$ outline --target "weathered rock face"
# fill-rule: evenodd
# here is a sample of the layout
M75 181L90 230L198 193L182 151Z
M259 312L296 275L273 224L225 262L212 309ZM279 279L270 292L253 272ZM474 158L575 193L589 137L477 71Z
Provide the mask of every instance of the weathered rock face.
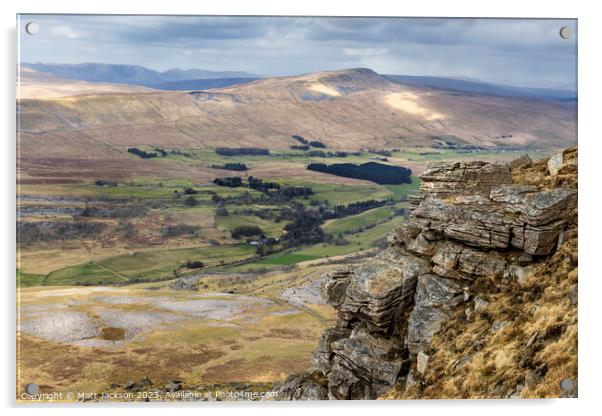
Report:
M385 392L396 382L404 361L401 355L401 348L399 340L394 337L385 337L374 334L361 325L357 325L351 332L349 338L340 338L329 345L333 355L331 360L332 366L327 376L329 397L339 399L376 398Z
M547 191L538 191L536 187L504 184L492 184L491 179L481 188L472 181L468 188L464 188L462 184L450 185L449 178L463 175L453 175L448 172L464 171L461 164L439 163L436 171L428 171L429 175L423 178L423 198L415 208L406 228L406 234L403 239L410 250L420 255L428 254L432 247L424 242L446 238L480 249L500 249L517 248L533 255L549 255L556 247L559 235L565 230L567 215L576 209L577 201L577 190L572 188L560 188ZM445 179L450 191L446 193L432 191L431 183L440 184ZM466 195L465 189L474 190L474 195ZM472 176L479 178L479 173L473 168ZM460 193L452 193L452 189L461 189ZM502 180L507 175L501 175ZM483 169L489 166L484 164Z
M420 277L416 290L415 297L415 305L410 315L408 325L406 339L406 345L411 356L414 357L421 351L426 351L428 343L433 335L440 330L443 324L448 320L451 309L464 301L464 292L461 283L452 279L442 278L432 274L427 274Z
M462 303L474 301L473 311L485 309L488 303L471 290L471 283L480 278L523 283L530 272L529 265L535 258L553 253L561 242L567 225L576 215L577 191L574 187L540 190L536 187L513 184L510 166L481 162L441 162L432 164L422 177L421 194L411 198L411 214L405 226L389 237L390 248L355 270L342 270L326 275L322 296L340 312L336 326L325 331L313 356L313 378L303 377L291 378L285 383L286 397L303 399L309 395L334 399L374 399L404 379L407 385L414 385L420 377L428 371L429 343L432 337L441 330L457 308L466 308ZM532 166L531 158L523 157L513 165L517 169ZM315 373L320 375L321 384L315 381ZM577 163L575 158L566 163Z
M491 164L479 161L474 161L470 162L438 162L430 164L428 168L421 177L423 181L421 188L422 192L429 195L443 198L449 195L470 195L479 194L488 195L492 187L503 184L511 184L512 180L509 166L505 165Z
M428 263L422 259L412 256L404 255L398 248L392 248L372 261L363 265L353 273L346 288L344 299L340 300L338 296L326 300L334 306L339 308L340 326L351 327L355 321L363 321L371 331L376 332L391 333L394 322L398 320L402 311L406 309L411 302L418 276L425 273L429 270Z

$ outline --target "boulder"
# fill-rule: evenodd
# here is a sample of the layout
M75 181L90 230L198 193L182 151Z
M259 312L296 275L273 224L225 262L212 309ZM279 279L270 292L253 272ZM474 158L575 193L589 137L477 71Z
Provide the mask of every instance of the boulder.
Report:
M556 176L563 173L571 168L576 169L577 163L577 148L570 148L572 149L567 149L550 157L547 164L548 171L551 176Z
M419 352L417 356L417 362L416 360L417 366L417 372L423 375L425 374L427 369L429 357L428 355L422 352Z
M274 387L274 390L278 392L277 400L328 400L328 395L327 382L322 373L317 372L292 375L289 377L282 383Z
M173 380L169 382L164 386L164 387L167 392L173 392L178 391L182 389L182 385L180 381L178 380Z
M504 273L504 277L509 279L514 280L521 285L525 285L532 271L532 268L527 266L509 265Z
M532 226L538 226L548 224L567 217L567 213L576 208L577 200L577 189L567 188L558 188L547 191L542 191L525 196L525 201L520 208L520 220L523 222Z
M557 176L558 172L563 165L564 162L563 153L561 152L550 157L550 158L547 163L548 171L552 176Z
M560 398L574 398L578 397L578 388L577 383L574 379L566 378L560 381Z

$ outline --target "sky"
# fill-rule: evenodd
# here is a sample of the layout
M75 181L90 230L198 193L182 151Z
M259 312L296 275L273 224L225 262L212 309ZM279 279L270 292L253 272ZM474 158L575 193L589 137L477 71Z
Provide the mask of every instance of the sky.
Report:
M351 18L285 17L141 16L60 15L22 15L19 23L20 61L30 63L79 63L90 62L139 65L161 71L176 67L183 69L203 69L217 71L243 71L264 76L283 76L347 68L366 67L383 74L441 76L473 79L516 86L557 88L574 87L576 83L577 25L575 20L499 19ZM39 24L39 33L27 36L23 28L31 20ZM567 40L561 38L558 31L564 26L571 28L572 36Z

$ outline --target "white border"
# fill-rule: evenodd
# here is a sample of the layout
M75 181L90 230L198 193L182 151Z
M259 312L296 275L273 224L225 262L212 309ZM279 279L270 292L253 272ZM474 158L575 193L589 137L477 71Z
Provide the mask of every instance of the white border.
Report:
M393 1L375 0L355 2L348 0L262 0L225 0L213 1L171 0L128 2L121 0L74 1L64 0L22 0L18 2L2 2L2 86L1 113L3 130L0 172L3 178L4 197L1 206L4 222L2 243L3 289L4 325L5 335L1 346L3 360L0 389L3 405L9 408L7 413L58 415L83 414L84 409L47 406L14 408L15 386L14 370L15 344L15 239L15 50L16 38L15 29L16 13L198 14L279 15L495 17L579 18L579 76L580 218L580 247L581 277L579 287L580 315L580 334L579 400L468 401L313 403L272 403L268 406L255 403L236 405L224 403L200 407L160 405L127 407L111 406L110 410L97 407L86 407L85 413L93 415L131 415L136 414L157 415L174 412L186 414L229 414L234 413L304 415L308 413L341 413L368 416L373 409L379 413L463 414L496 415L543 413L549 415L588 414L596 408L602 372L600 366L600 300L602 277L598 260L601 233L599 207L602 178L599 167L602 153L602 115L600 79L602 72L600 56L601 23L593 1L563 1L529 2L522 0L507 0L495 2L463 0L443 1Z

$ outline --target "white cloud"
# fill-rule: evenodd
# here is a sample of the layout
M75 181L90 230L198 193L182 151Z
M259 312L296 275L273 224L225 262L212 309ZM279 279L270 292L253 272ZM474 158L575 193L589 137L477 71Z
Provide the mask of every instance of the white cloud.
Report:
M81 33L74 31L72 27L68 25L56 25L51 27L50 32L52 34L58 37L65 37L71 39L77 39L81 37L82 37Z
M386 48L343 48L344 53L349 56L375 56L387 54L390 51Z

